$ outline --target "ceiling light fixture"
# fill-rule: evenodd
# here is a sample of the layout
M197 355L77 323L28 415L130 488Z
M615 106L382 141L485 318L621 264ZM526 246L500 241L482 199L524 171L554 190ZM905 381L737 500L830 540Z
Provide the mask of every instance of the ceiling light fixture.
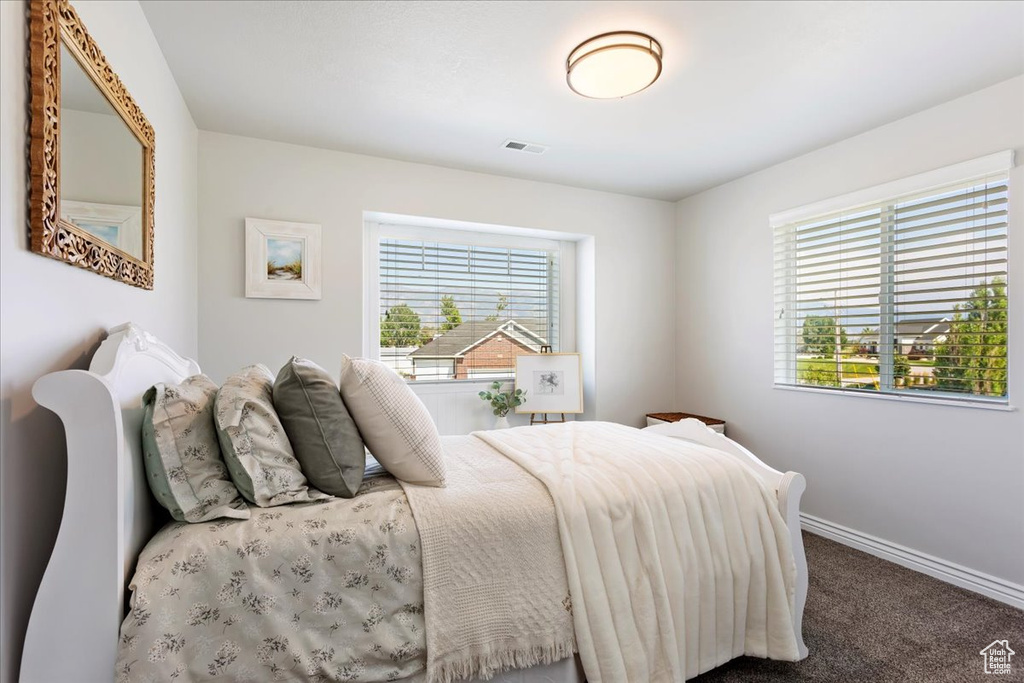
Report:
M574 92L585 97L599 99L622 98L645 89L656 81L662 70L662 47L654 38L646 34L632 31L616 31L602 34L588 39L572 50L566 62L567 83Z

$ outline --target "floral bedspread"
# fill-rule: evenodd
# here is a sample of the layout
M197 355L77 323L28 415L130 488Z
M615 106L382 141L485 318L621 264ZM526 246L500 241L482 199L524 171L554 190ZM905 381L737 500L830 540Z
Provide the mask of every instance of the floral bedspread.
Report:
M116 671L118 681L386 681L412 676L426 669L422 569L419 538L404 492L392 477L369 478L355 498L255 509L250 520L222 520L197 524L174 522L163 528L142 551L132 583L131 610L122 625Z

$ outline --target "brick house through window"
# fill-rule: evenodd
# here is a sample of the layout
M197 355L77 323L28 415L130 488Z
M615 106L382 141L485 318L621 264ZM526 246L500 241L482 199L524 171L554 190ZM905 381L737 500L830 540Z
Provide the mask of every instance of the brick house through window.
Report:
M467 321L439 336L408 355L413 364L412 379L422 380L435 379L485 379L510 377L514 374L517 355L540 353L542 346L548 342L526 324L509 319L496 321Z

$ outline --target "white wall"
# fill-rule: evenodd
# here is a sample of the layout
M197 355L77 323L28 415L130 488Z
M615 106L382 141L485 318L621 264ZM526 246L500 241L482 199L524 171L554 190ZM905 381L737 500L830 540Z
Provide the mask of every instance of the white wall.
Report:
M597 402L591 395L588 411L596 417L640 426L645 413L672 407L674 390L674 208L671 203L206 132L201 132L199 147L199 292L200 364L217 381L249 362L263 362L276 370L293 354L307 357L337 373L342 353L361 355L363 335L363 211L367 211L592 235L596 276L596 322L583 315L576 326L586 331L593 326L596 349L577 344L593 366ZM323 224L323 299L319 301L244 299L244 220L246 216ZM448 417L464 414L436 396L427 400L445 432L455 431ZM463 429L487 427L487 406L472 396L464 404L473 417ZM592 282L595 274L581 268Z
M727 419L729 433L778 468L801 471L809 481L803 510L813 515L1018 584L1024 584L1024 411L1024 251L1024 77L1019 77L683 200L678 205L678 408ZM1014 413L853 397L773 390L772 234L768 214L1014 147L1018 165L1011 174L1010 239L1010 387Z
M75 2L75 7L106 56L153 125L156 133L155 290L150 293L32 253L27 248L25 142L27 99L25 84L26 9L24 2L0 2L0 122L0 311L0 476L2 480L0 546L0 601L3 605L0 644L3 653L0 680L13 681L17 675L24 631L34 595L50 552L62 509L66 461L61 424L55 416L34 404L29 391L35 379L48 372L86 365L107 328L133 319L188 355L197 352L196 290L196 168L197 130L139 6L136 2Z
M61 186L62 198L78 201L142 207L143 199L142 179L143 159L143 148L120 117L61 107ZM100 164L96 163L97 158L105 160Z

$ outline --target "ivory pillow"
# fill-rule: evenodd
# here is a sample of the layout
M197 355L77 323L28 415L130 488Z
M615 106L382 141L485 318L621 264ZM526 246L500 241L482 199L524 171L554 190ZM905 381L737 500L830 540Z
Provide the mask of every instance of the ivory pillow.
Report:
M230 478L222 460L213 415L217 385L205 376L199 375L188 378L178 385L158 384L148 390L143 397L142 445L147 481L158 502L168 510L174 519L193 523L208 521L220 517L248 519L251 513Z
M252 365L226 379L217 395L215 409L218 434L225 462L232 478L240 493L248 500L261 507L268 507L296 502L305 502L327 498L326 494L309 487L273 406L272 393L274 378L269 369L262 365Z
M345 355L343 362L340 390L343 399L372 455L387 470L398 479L408 483L442 487L446 484L446 471L439 434L425 406L400 376L380 362L366 359L352 359Z

